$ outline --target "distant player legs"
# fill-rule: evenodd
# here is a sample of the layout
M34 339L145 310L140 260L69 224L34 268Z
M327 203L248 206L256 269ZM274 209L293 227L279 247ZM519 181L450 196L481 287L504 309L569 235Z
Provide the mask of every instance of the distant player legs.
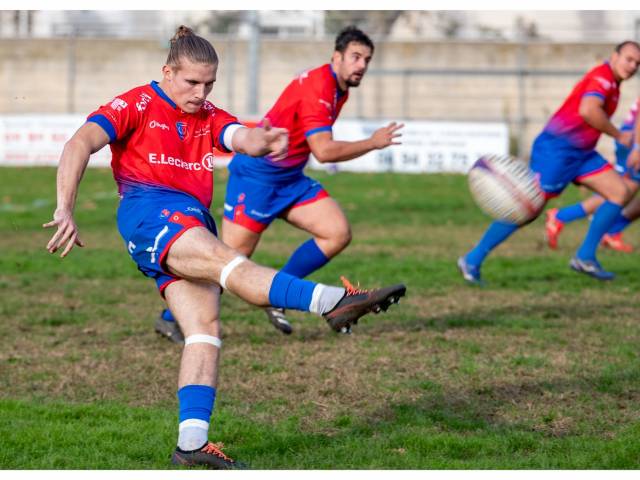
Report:
M605 202L605 198L598 194L594 194L588 198L576 204L559 209L555 217L564 224L584 218L592 214ZM635 195L640 185L639 183L625 176L620 178L622 178L629 190L631 196ZM628 219L636 218L640 212L634 214L640 207L632 207L630 203L625 209L623 213Z
M351 241L352 237L350 225L344 213L338 203L332 197L327 197L313 203L295 207L288 210L283 218L292 225L313 235L313 240L328 261L347 247ZM319 268L302 258L297 261L299 271L304 274L300 277L308 275ZM291 264L295 259L295 252L287 263ZM288 271L286 265L283 271Z
M252 255L256 248L261 238L261 233L254 232L243 226L232 222L223 217L221 238L224 243L235 250L248 257Z
M287 210L282 217L290 224L313 235L313 240L327 261L342 251L350 242L352 237L349 223L338 203L329 196L312 203L293 207ZM222 229L222 241L227 245L248 257L252 255L259 242L261 235L243 226L224 219ZM318 268L308 262L312 259L307 255L296 262L295 272L286 266L281 270L303 279ZM286 264L290 264L294 254Z
M640 198L636 196L624 207L623 214L629 221L633 221L640 217ZM640 184L635 183L635 190L632 191L632 195L635 195L640 187Z
M582 179L581 183L605 198L605 202L596 210L585 239L576 254L577 258L583 260L596 260L596 251L602 237L613 225L620 214L625 204L629 201L631 193L625 182L620 175L613 170L609 169Z

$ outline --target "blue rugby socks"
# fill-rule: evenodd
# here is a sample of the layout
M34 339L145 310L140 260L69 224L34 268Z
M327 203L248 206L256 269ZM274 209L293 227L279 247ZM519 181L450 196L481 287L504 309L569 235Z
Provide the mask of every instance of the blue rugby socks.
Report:
M318 246L315 239L311 238L299 246L290 257L281 271L299 278L303 278L325 265L330 260Z
M559 209L556 217L560 222L566 223L581 219L586 217L587 215L581 203L577 203L579 204L572 205Z
M192 451L200 448L207 443L210 418L214 407L216 393L216 389L210 386L204 385L186 385L178 390L177 394L179 402L179 427L178 448L184 451Z
M604 234L608 232L615 222L621 213L623 207L609 201L605 201L598 209L595 213L592 220L588 231L583 243L576 253L576 257L582 260L596 260L596 250Z
M169 309L168 308L163 310L161 316L163 319L164 320L170 322L175 322L176 320L175 318Z
M607 233L613 235L621 232L633 222L629 219L621 212L618 216L613 225L608 231Z
M494 221L489 227L479 242L465 257L467 263L474 266L480 266L488 254L516 231L520 225L498 221Z
M270 287L269 296L269 301L272 306L276 308L297 309L295 310L306 311L318 314L322 314L331 310L342 298L345 292L344 288L328 286L297 278L287 273L280 271L275 275Z

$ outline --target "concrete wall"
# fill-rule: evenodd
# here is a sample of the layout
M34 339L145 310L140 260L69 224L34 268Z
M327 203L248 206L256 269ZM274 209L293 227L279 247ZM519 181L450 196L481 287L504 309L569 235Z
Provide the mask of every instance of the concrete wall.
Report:
M519 127L523 126L523 151L527 151L534 137L549 116L557 108L584 71L608 57L612 46L607 44L567 44L533 43L525 47L509 43L451 42L390 42L378 44L369 73L359 88L352 90L352 96L343 111L342 117L401 119L504 121L509 123L514 139L519 139ZM166 44L152 41L128 40L82 39L76 40L52 39L48 40L1 40L0 48L0 113L87 113L119 93L137 85L160 79L160 69L166 57ZM260 49L259 116L267 111L284 87L297 72L329 61L332 49L332 41L302 41L264 40ZM217 82L210 98L218 105L242 116L247 117L247 43L229 38L210 38L221 58ZM639 91L638 79L624 83L620 106L614 119L619 122ZM532 70L554 70L558 73L520 77L508 72L498 75L486 75L487 71L514 71L519 66ZM601 144L604 152L610 155L612 142L607 138ZM401 70L415 70L413 75L401 75ZM461 75L446 70L464 71Z

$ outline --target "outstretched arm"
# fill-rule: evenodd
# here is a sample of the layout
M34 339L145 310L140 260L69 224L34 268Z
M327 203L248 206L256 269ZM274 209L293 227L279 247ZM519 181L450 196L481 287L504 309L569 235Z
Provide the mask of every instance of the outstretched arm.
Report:
M65 257L75 245L84 246L78 235L78 229L73 217L78 187L88 163L90 155L105 146L110 141L107 134L98 124L91 122L86 122L65 145L60 160L57 173L57 206L54 212L52 221L43 225L44 228L57 227L57 231L53 235L46 247L49 252L54 253L65 244L66 245L60 257Z
M582 98L579 108L579 113L585 122L594 128L612 137L620 143L628 147L631 145L632 137L632 132L622 132L617 129L610 120L604 108L604 102L599 96L590 95Z
M404 125L393 122L375 131L369 138L358 141L338 141L334 140L331 132L327 131L318 132L308 137L307 141L313 154L318 161L322 163L335 163L350 160L363 155L371 151L385 148L391 145L398 145L401 143L397 139L402 136L398 132Z
M232 147L233 151L246 154L252 156L268 156L275 161L284 159L288 151L288 130L283 128L274 128L268 119L264 119L262 127L250 128L240 128L233 133L232 142Z

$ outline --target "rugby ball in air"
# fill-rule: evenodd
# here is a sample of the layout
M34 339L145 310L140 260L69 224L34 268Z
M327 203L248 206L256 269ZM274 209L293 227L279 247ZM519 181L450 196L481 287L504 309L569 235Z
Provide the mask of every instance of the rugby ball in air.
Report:
M544 205L545 197L534 174L525 162L517 158L507 155L486 155L479 158L471 168L468 174L468 182L471 193L477 205L486 213L495 219L518 224L523 224L535 218L540 212Z

